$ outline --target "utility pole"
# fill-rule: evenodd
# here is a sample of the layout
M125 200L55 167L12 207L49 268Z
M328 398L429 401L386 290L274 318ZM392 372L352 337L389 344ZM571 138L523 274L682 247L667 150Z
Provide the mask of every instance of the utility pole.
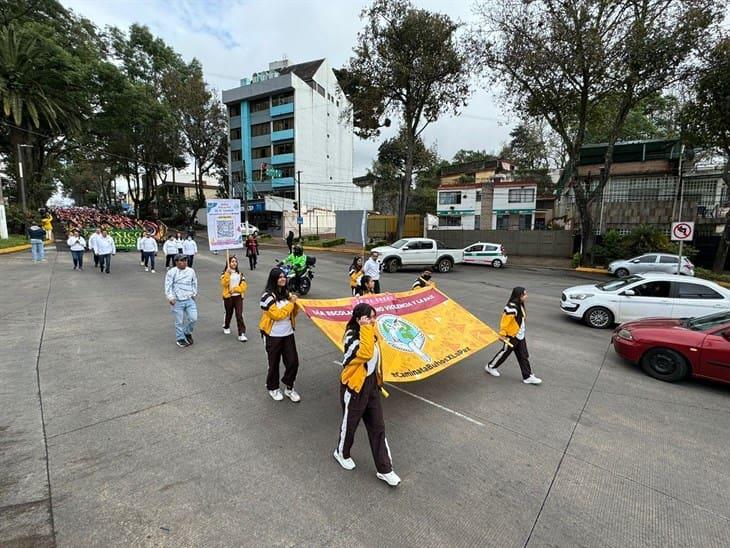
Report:
M678 221L681 222L682 218L683 196L683 167L682 167L685 145L684 147L684 143L681 147L680 156L678 165L679 173L678 172L679 178L679 204ZM683 243L683 240L680 240L679 245L679 258L677 270L677 275L681 275Z
M3 197L2 179L0 179L0 239L7 239L9 238L7 226L7 222L5 208L4 195Z
M18 158L18 164L19 176L21 199L21 205L23 213L27 213L26 193L25 188L24 174L22 156L22 147L25 145L17 144Z
M301 215L302 202L301 195L301 171L297 171L297 215L298 233L300 245L302 240L302 235L301 231L302 223L300 223Z
M249 218L247 194L247 180L246 171L244 168L242 177L243 179L243 193L244 213L244 217L245 235L248 236L249 234Z

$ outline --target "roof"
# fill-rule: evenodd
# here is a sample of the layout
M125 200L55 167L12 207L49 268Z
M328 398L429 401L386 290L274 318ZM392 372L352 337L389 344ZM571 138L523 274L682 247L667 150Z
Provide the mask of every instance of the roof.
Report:
M292 72L305 81L309 81L313 79L314 75L325 60L325 58L292 65L278 69L279 75L287 74Z
M614 146L613 163L639 162L655 160L678 160L681 148L681 144L678 139L658 139L654 140L634 141L617 142ZM603 165L608 143L590 144L582 146L580 150L578 165Z
M440 176L447 176L480 171L490 169L494 169L498 171L502 161L505 162L510 163L505 160L499 159L494 159L492 160L484 160L476 161L453 165L440 169Z

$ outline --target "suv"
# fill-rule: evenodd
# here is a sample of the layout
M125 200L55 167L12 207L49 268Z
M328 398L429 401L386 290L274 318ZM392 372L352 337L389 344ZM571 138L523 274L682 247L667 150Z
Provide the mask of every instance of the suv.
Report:
M678 269L679 259L678 255L663 253L648 253L643 255L626 260L619 260L611 262L608 266L608 272L620 278L635 274L639 274L649 272L659 272L671 274L676 274ZM694 276L694 266L685 255L682 259L681 275Z

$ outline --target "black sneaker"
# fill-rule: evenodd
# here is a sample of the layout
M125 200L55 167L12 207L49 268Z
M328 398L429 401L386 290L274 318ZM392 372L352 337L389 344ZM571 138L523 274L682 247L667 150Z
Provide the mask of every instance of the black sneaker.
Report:
M191 334L189 334L185 336L186 340L188 344L188 345L192 345L194 343L193 338Z
M181 339L176 341L177 346L181 347L185 347L190 346L191 343L184 339Z

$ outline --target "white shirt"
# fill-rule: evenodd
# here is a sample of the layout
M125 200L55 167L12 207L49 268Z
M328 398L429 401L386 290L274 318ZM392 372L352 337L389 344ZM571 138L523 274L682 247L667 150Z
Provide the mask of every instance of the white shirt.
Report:
M239 286L241 282L242 276L241 274L234 271L230 274L229 289L232 295L240 295L240 292L236 291L236 292L232 291Z
M166 240L163 245L163 253L166 255L174 255L178 253L178 245L176 240Z
M364 275L368 275L371 279L375 280L379 280L380 274L381 264L380 260L373 260L371 256L365 263L363 267L363 271Z
M367 363L367 371L366 376L369 376L374 373L377 367L380 356L380 352L379 347L377 341L374 346L374 352L372 357Z
M143 237L140 243L140 250L146 252L151 252L158 253L158 245L155 239L151 237Z
M276 337L285 337L293 334L294 330L292 326L290 317L285 318L287 319L275 321L274 322L269 336ZM275 306L276 306L280 309L286 306L290 302L287 300L281 300L276 302Z
M518 340L523 340L525 337L525 327L526 321L524 317L523 318L522 323L518 332L515 336Z
M93 232L90 236L87 244L89 249L94 250L94 243L96 239L100 237L99 233Z
M94 241L94 252L98 255L116 254L116 250L115 243L112 237L108 235L106 237L99 235Z
M168 270L165 277L165 293L168 300L184 301L193 297L197 296L197 277L195 271L190 267L181 269L176 266Z
M183 254L189 255L193 255L197 253L198 249L197 250L197 245L195 241L191 239L185 239L182 243Z
M85 239L81 236L75 236L71 235L67 240L67 244L72 251L81 251L85 249L86 243Z

